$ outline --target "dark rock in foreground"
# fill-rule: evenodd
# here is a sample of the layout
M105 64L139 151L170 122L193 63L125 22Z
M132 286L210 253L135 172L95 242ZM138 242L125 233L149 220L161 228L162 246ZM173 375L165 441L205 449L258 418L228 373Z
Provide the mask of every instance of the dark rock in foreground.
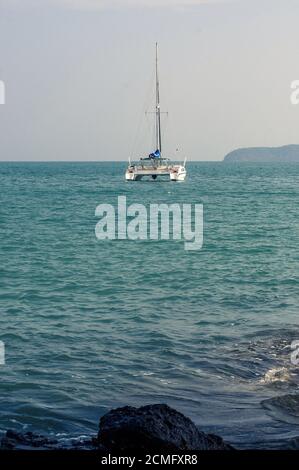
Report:
M98 438L94 437L71 438L66 436L63 440L44 436L36 433L28 432L23 433L10 430L0 440L0 450L26 449L47 450L64 450L68 449L95 450L102 454L112 451L117 454L133 451L148 452L155 451L166 452L197 450L232 450L233 448L217 436L200 432L192 421L181 413L164 404L155 404L137 408L128 406L112 410L101 418Z
M224 442L220 437L199 431L193 422L181 413L164 404L158 404L145 406L138 408L128 406L112 410L105 415L100 420L100 427L98 437L100 443L106 451L122 452L132 450L147 451L145 452L158 451L163 452L168 451L205 450L232 450L233 448Z
M241 148L233 151L228 154L224 157L224 162L228 163L245 162L256 162L260 163L269 162L275 163L276 162L299 162L299 145L286 145L288 146L276 147L263 147Z

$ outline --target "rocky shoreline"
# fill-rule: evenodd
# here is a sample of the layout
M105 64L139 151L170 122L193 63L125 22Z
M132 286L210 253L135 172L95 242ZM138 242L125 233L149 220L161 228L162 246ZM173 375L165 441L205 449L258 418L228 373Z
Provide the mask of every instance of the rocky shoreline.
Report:
M154 404L137 408L128 406L111 410L100 419L98 435L88 439L70 439L67 445L54 438L50 438L30 432L22 433L8 430L5 435L0 441L0 450L63 450L67 449L74 450L96 450L103 454L109 452L128 452L132 451L147 452L155 451L162 452L213 450L233 450L232 446L225 442L219 436L202 432L196 426L188 417L165 404Z

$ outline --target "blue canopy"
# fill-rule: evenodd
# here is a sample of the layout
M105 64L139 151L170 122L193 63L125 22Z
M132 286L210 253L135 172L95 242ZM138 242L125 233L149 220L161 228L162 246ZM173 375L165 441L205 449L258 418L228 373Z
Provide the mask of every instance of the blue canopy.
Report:
M158 148L157 150L149 155L150 158L160 158L161 156L160 150Z

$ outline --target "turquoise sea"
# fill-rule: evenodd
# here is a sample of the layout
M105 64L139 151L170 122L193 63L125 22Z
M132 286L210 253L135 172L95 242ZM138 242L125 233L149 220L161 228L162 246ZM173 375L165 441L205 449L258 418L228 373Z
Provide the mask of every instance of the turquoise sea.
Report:
M299 164L229 164L217 163L189 163L188 178L183 184L163 181L125 183L124 178L126 163L0 163L1 204L0 209L0 340L5 343L6 365L0 365L0 430L32 431L65 439L96 434L99 417L113 407L128 405L138 406L149 403L167 403L189 416L205 431L216 433L240 448L257 447L284 448L299 445L295 437L299 435L299 367L290 363L291 342L299 339ZM129 203L204 203L204 245L201 251L185 251L181 241L98 241L95 236L95 207L101 203L117 204L118 195L126 195Z

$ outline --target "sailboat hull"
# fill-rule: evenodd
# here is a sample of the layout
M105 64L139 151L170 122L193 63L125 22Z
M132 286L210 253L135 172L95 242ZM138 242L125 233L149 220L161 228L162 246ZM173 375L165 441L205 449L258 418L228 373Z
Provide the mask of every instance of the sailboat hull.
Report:
M186 168L182 165L173 165L162 167L152 168L148 168L141 166L129 166L125 174L126 181L138 181L144 178L144 177L148 177L154 180L161 177L167 178L171 181L184 181L186 177Z

